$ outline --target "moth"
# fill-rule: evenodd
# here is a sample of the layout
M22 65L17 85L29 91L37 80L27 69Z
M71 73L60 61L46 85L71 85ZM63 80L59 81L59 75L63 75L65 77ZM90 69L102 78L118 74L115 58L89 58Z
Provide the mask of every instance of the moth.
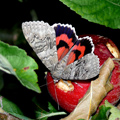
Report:
M92 78L98 75L100 67L99 66L99 58L93 53L94 51L94 45L92 41L92 38L88 36L80 38L76 35L75 28L68 24L63 24L59 23L57 24L53 24L51 27L48 23L41 21L33 21L31 22L26 22L22 23L22 28L24 35L26 39L37 55L42 62L48 69L51 73L54 80L60 80L58 79L69 80L87 80Z

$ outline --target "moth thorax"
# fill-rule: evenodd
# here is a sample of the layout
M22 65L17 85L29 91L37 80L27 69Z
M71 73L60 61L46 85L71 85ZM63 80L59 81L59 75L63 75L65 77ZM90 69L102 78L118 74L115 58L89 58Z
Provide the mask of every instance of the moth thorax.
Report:
M60 79L63 71L57 70L52 72L51 73L53 78L56 79Z

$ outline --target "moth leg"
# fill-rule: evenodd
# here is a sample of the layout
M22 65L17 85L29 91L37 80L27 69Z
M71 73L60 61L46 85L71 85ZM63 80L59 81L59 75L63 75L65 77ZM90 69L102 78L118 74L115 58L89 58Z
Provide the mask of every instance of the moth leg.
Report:
M54 78L54 80L53 78L54 84L59 82L59 80Z

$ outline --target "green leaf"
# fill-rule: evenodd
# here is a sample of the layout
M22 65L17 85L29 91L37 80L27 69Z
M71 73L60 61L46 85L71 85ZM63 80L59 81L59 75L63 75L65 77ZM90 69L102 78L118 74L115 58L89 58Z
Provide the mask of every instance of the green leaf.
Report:
M40 107L39 106L39 111L36 111L36 116L38 120L47 120L49 116L50 117L60 115L65 115L67 113L63 112L59 112L52 106L50 102L48 102L48 109L51 111L48 112L44 110Z
M31 120L30 118L24 116L22 112L17 105L5 98L1 96L0 97L0 105L1 109L10 114L21 119L28 120L28 119Z
M120 1L118 0L59 0L62 2L73 10L84 18L88 20L89 21L103 25L107 26L105 27L110 27L115 29L119 28L120 30Z
M110 114L111 112L109 119L107 120L117 120L119 118L120 120L120 110L119 110L114 106L107 101L105 101L105 105L106 107L110 107L111 109L110 110Z
M50 117L60 115L65 115L67 113L63 112L51 112L53 113L42 111L43 112L36 111L36 115L38 120L47 120L49 116Z
M48 103L48 108L50 111L51 112L57 112L57 111L52 105L49 101Z
M40 89L37 83L38 82L37 75L34 71L34 70L38 69L38 66L36 62L31 57L27 56L26 52L23 50L15 46L11 46L7 44L0 41L0 70L4 71L5 72L13 75L17 77L17 78L21 83L24 86L39 93L40 93Z
M91 119L92 120L108 120L108 116L107 112L111 109L108 107L106 107L103 105L99 107L99 113L95 114Z
M12 74L16 76L16 74L13 68L6 58L0 54L0 70L1 70L9 74Z

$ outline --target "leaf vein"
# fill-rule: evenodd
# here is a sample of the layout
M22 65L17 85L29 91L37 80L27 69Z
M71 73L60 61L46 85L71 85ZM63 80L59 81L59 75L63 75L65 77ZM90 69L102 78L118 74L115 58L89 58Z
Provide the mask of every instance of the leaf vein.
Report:
M116 3L109 0L105 0L108 2L116 6L120 7L120 5Z

